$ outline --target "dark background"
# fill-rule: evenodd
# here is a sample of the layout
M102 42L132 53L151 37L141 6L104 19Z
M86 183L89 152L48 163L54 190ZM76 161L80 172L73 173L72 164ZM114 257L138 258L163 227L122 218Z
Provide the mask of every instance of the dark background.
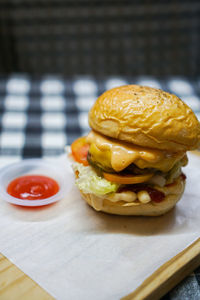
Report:
M199 34L200 30L200 1L190 0L156 1L132 0L37 0L0 0L0 73L19 72L27 72L31 74L57 73L68 76L76 74L109 75L113 74L124 75L180 75L195 76L199 75L200 59L199 60L200 44Z

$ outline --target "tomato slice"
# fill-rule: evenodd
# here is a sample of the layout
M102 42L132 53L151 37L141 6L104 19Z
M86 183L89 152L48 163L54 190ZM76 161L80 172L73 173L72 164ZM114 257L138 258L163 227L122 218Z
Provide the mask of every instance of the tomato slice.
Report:
M103 174L104 178L108 180L109 181L121 184L133 184L142 183L148 181L153 175L154 174L137 175L122 175L107 173L104 172Z
M87 156L89 148L89 144L86 143L86 137L80 137L72 143L71 148L72 154L74 158L77 162L81 163L86 166L88 165Z

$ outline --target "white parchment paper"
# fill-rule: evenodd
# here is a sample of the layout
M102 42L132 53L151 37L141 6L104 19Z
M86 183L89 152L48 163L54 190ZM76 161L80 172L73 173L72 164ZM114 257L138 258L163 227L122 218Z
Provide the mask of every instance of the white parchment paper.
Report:
M38 208L24 208L11 205L0 199L0 251L27 274L57 299L85 299L89 300L118 299L134 290L147 277L165 262L181 251L200 236L200 158L190 153L189 158L189 164L184 170L187 176L187 186L183 197L174 210L163 216L154 218L142 217L122 217L96 212L87 205L81 198L73 182L73 175L69 163L66 158L62 158L62 162L66 167L66 182L71 188L65 199L48 207Z

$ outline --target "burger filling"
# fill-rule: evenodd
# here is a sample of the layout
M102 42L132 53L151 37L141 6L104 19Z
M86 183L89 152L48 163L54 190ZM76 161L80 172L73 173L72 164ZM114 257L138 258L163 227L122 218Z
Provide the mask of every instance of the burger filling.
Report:
M152 149L135 145L120 141L116 139L109 138L92 130L87 137L80 138L73 143L71 147L73 157L76 162L72 165L77 175L76 183L80 190L86 193L91 193L119 204L128 205L136 205L152 202L156 203L163 201L165 197L168 193L176 194L180 190L180 186L185 178L181 171L181 167L187 165L187 157L185 152L169 152L164 150Z

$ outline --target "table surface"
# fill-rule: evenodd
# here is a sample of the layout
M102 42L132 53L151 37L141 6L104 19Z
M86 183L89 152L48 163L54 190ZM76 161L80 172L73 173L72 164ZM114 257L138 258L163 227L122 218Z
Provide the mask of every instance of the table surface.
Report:
M89 129L87 118L88 111L99 94L112 87L127 84L138 84L150 86L158 88L174 93L187 103L193 110L200 120L200 78L193 79L182 77L159 78L142 76L129 78L125 77L110 77L104 78L82 77L66 78L51 76L47 76L39 78L31 78L25 75L14 75L9 77L0 76L0 167L7 161L14 162L20 158L37 157L48 157L60 155L63 151L64 146L71 143L77 137L88 133ZM0 299L9 299L10 292L14 290L15 299L31 299L32 294L34 299L37 294L37 299L49 299L53 298L43 290L4 257L0 254ZM200 267L162 298L164 299L200 299ZM20 289L24 294L18 294L20 285L25 279L27 290Z

